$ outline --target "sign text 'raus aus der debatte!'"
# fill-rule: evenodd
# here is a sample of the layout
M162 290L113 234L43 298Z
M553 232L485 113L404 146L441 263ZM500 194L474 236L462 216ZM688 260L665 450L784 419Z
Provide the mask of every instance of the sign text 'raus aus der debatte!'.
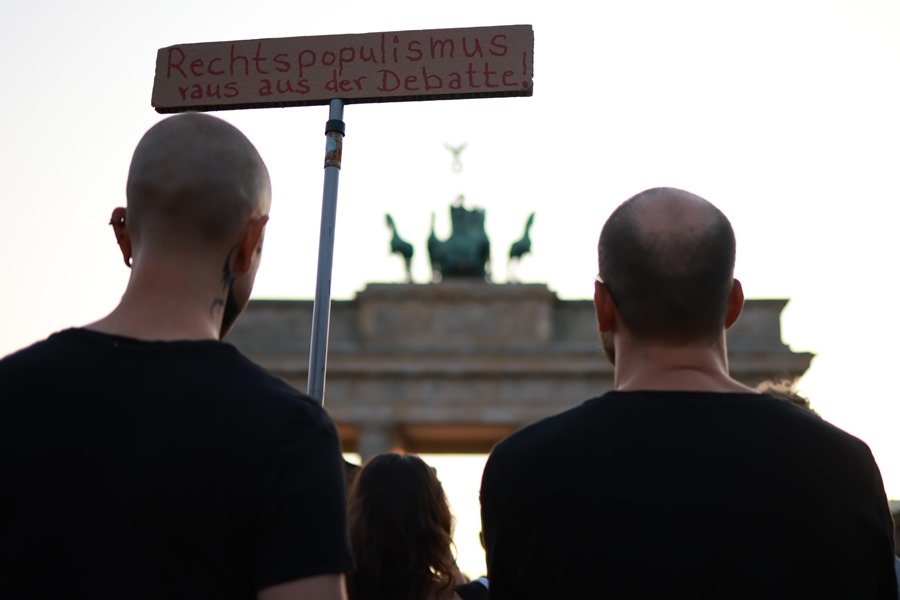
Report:
M534 32L529 24L455 29L408 31L183 44L166 47L158 50L152 104L159 113L193 110L220 110L263 107L326 104L336 98L348 103L490 97L532 96Z

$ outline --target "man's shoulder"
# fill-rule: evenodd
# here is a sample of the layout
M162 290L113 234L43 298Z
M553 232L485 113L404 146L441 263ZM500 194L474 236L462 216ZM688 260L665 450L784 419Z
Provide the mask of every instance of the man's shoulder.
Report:
M0 357L0 374L9 374L19 372L32 366L39 366L57 361L60 355L71 353L70 339L77 330L73 328L60 331L12 352L5 356Z
M283 377L271 371L243 353L237 348L227 343L215 342L221 347L211 355L212 360L203 376L209 380L216 379L215 385L223 404L228 404L240 413L245 413L255 419L270 421L272 426L283 424L286 429L296 428L301 423L330 431L334 429L333 421L321 403L293 385Z
M572 439L572 434L618 419L622 412L628 412L645 398L643 393L627 393L608 391L560 412L542 418L517 430L502 440L495 446L494 451L501 451L508 448L525 449L533 446L539 449L546 445L563 444Z
M56 379L65 376L71 389L92 388L100 385L101 379L107 382L106 388L115 388L114 383L123 385L134 398L167 390L167 395L188 396L198 401L202 398L211 398L223 408L245 405L250 412L273 412L277 415L297 414L311 416L326 423L320 404L282 378L256 362L229 343L213 340L150 341L99 332L83 328L70 328L55 333L0 360L0 379L10 385L31 379L38 373L53 373ZM141 382L152 385L152 390L147 385L133 386Z
M576 444L583 428L588 427L591 421L595 421L606 408L608 394L591 399L559 413L545 417L514 432L496 444L490 454L488 463L495 465L509 460L517 462L528 462L527 456L547 457L560 452L565 452L566 448Z
M244 354L236 348L226 344L231 351L228 360L233 361L236 371L234 380L230 384L238 394L247 395L254 395L265 398L269 401L282 405L285 409L310 415L327 416L320 403L279 375L271 371Z
M491 461L518 460L531 455L548 456L596 446L604 440L611 441L634 434L635 430L659 430L662 435L683 426L702 434L705 429L747 428L752 424L762 424L771 432L782 432L785 437L796 438L796 431L805 429L814 437L836 441L838 449L852 447L858 451L867 449L864 443L850 434L828 423L812 413L779 398L757 393L666 391L609 391L562 412L542 419L519 429L496 444L491 453Z

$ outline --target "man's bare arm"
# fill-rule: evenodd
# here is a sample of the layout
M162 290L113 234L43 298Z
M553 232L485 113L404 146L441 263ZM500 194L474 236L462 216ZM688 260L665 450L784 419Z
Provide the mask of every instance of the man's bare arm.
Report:
M259 591L257 595L257 600L347 600L344 574L328 574L315 576L296 580L272 586Z

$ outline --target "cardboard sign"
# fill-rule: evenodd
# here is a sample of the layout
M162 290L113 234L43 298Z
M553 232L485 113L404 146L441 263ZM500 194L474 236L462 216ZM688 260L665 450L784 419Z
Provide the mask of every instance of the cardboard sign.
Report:
M492 97L532 96L534 31L530 25L505 26L267 39L173 45L158 51L151 105L160 113L324 104L338 98L346 103Z

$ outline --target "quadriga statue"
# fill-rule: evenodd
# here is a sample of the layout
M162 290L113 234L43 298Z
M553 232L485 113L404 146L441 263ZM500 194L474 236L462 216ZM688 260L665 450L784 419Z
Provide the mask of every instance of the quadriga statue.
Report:
M460 195L455 204L450 206L451 220L451 234L445 241L438 240L434 230L434 213L431 219L431 231L427 242L427 246L432 269L432 275L435 282L450 278L463 278L480 279L486 281L490 281L490 243L485 230L485 210L478 208L466 209L463 205L464 196Z

